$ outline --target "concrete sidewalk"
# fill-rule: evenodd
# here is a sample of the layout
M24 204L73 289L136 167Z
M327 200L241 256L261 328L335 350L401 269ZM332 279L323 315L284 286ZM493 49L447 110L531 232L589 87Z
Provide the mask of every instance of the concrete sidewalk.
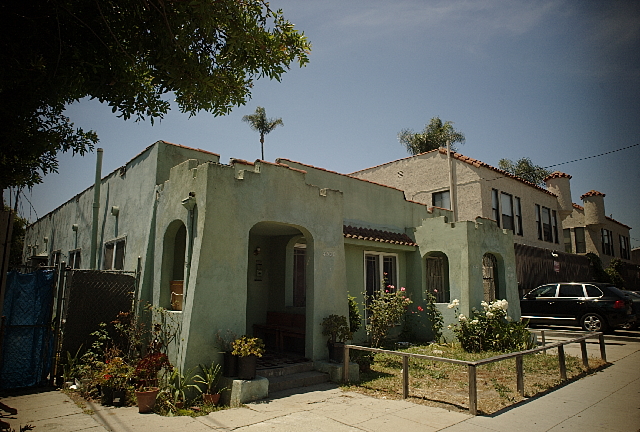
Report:
M639 432L640 425L640 340L625 338L618 339L607 337L607 358L613 365L599 372L564 386L543 396L533 398L493 415L473 417L468 414L415 404L407 401L378 399L351 392L344 392L329 383L306 388L304 392L287 391L273 394L268 399L248 404L243 408L230 409L195 418L185 417L164 417L153 414L139 414L136 407L124 408L113 408L87 403L87 408L93 410L93 415L86 414L61 392L55 390L3 398L1 402L18 409L18 415L4 417L14 428L29 423L36 426L35 431L112 431L123 432L146 431L290 431L294 432L321 431L435 431L442 430L450 432L465 431L620 431ZM589 344L589 355L599 356L598 344ZM579 355L579 345L574 353L571 348L568 353Z

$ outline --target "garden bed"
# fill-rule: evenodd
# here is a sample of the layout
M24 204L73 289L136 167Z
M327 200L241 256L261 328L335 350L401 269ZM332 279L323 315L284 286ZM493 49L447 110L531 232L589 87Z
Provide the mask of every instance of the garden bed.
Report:
M525 379L524 398L519 395L517 391L515 358L479 366L477 368L478 413L490 414L528 398L541 394L554 388L562 383L559 372L558 359L556 355L540 353L524 356L524 367ZM409 398L412 402L466 412L469 408L469 384L467 366L461 365L409 358ZM361 372L359 384L347 385L342 388L382 398L402 399L402 358L394 355L377 353L370 372ZM433 344L426 346L416 346L399 351L470 361L475 361L502 354L498 352L467 353L457 344ZM607 364L599 358L589 357L589 370L585 369L580 358L566 355L567 379L572 380L596 371Z

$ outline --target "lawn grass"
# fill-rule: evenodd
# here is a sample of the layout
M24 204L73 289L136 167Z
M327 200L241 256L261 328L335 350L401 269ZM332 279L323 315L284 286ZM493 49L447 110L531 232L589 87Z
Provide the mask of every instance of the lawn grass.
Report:
M561 384L558 358L551 350L548 354L540 353L527 355L523 358L525 393L524 399L518 394L516 386L516 373L515 358L487 364L477 367L477 381L478 411L487 414L493 413L503 408L549 390ZM468 377L467 366L448 363L409 358L409 399L413 402L455 410L468 412ZM344 385L343 389L391 399L402 399L402 357L395 355L379 353L375 355L375 361L371 368L371 372L360 372L360 384ZM459 344L434 344L414 346L400 351L470 361L474 361L503 354L499 352L468 353L462 350ZM589 371L584 368L581 358L566 355L567 378L571 380L583 376L604 366L605 362L599 358L589 357Z

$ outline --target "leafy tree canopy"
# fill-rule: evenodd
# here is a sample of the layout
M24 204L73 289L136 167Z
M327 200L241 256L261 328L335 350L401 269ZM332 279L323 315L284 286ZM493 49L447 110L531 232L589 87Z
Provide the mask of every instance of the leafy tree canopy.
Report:
M202 110L218 115L227 114L232 108L247 103L254 80L263 77L279 80L292 63L307 65L310 45L305 36L284 18L281 10L273 11L265 0L107 0L95 1L73 0L9 0L0 4L0 110L3 120L0 132L0 190L12 186L31 186L42 181L42 175L58 170L56 155L60 150L83 154L92 149L98 138L95 132L76 128L64 114L65 105L89 96L107 104L122 118L140 120L161 118L171 109L166 93L172 93L181 111L192 115Z
M551 174L551 172L539 166L533 164L530 158L524 157L514 162L508 159L499 159L499 168L533 184L544 187L544 178Z
M455 143L464 144L465 138L463 134L453 128L453 122L447 121L443 123L439 117L434 117L425 127L422 132L413 132L413 130L407 129L402 130L398 135L398 139L402 145L404 145L410 154L415 155L437 149L437 148L446 146L447 139L450 141L450 146L452 150L456 150Z

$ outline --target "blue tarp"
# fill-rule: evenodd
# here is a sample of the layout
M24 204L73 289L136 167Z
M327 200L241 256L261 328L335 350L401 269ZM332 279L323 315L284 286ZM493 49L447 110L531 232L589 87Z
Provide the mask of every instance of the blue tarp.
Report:
M0 371L0 388L5 389L42 385L51 364L52 334L50 322L53 294L54 277L55 273L51 270L39 270L28 274L22 274L15 271L8 273L7 280L7 287L4 301L3 314L6 318L2 354L2 365Z

